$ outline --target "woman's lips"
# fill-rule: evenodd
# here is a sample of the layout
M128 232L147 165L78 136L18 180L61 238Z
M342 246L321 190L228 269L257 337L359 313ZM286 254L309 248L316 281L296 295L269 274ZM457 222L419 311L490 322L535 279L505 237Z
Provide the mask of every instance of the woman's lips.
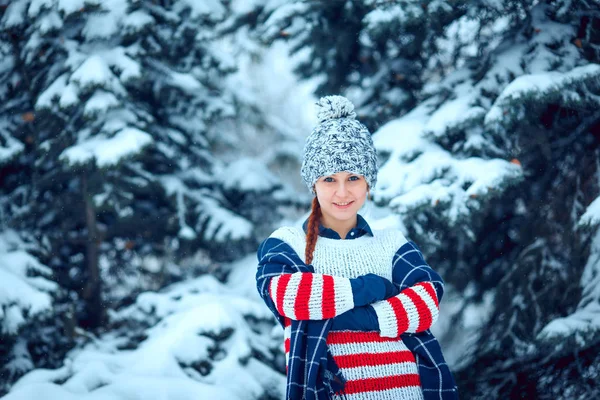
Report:
M333 205L338 209L343 210L348 208L355 202L353 201L349 201L351 202L333 203Z

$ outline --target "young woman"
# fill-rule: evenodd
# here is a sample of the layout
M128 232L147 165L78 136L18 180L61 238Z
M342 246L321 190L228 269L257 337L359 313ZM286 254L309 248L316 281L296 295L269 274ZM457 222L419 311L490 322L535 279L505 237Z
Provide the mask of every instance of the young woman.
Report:
M342 96L328 96L319 100L318 125L307 138L301 172L303 180L314 194L311 213L302 228L281 227L262 243L258 251L257 287L262 297L283 327L287 370L287 399L350 399L354 400L421 399L458 399L454 380L444 360L438 343L429 330L437 319L443 291L443 280L425 261L417 246L396 230L373 230L358 213L376 182L377 160L370 133L355 117L354 106Z

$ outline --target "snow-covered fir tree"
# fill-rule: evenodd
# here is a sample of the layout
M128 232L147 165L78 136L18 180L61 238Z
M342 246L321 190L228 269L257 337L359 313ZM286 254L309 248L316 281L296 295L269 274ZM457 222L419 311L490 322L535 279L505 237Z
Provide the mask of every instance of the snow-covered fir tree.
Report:
M114 1L52 1L20 0L1 3L0 12L2 62L0 76L7 86L2 85L0 115L1 231L19 238L2 247L2 254L25 250L30 258L14 265L1 264L0 272L9 271L21 286L33 285L31 297L25 290L1 298L4 328L0 356L23 361L3 363L1 393L15 378L35 366L50 367L60 365L63 354L79 336L83 342L93 336L86 329L104 329L109 322L106 310L134 302L137 294L146 290L157 290L174 281L210 271L223 278L228 271L214 271L224 261L236 259L254 249L280 215L279 207L298 204L290 188L267 170L260 159L235 160L228 153L240 153L235 131L214 131L239 118L235 111L250 100L238 95L226 79L235 71L234 59L222 48L216 27L227 15L227 2L166 1L162 2ZM45 324L38 324L37 314L45 314ZM27 303L18 296L32 298Z
M49 400L92 399L119 400L134 397L149 399L205 399L244 400L249 399L278 400L284 397L285 377L280 371L283 367L283 356L279 349L283 333L272 329L272 316L257 294L254 281L256 258L252 255L228 266L231 272L226 285L208 274L171 285L160 292L151 291L140 294L131 305L111 314L112 330L97 337L90 335L86 343L71 351L58 369L35 369L18 380L4 400L27 400L44 393L44 398Z
M302 130L265 87L282 89L278 74L262 75L248 66L261 55L260 44L286 41L297 58L296 74L319 83L316 94L344 93L355 102L360 119L369 123L381 160L372 224L398 227L419 244L448 284L436 332L457 378L462 398L524 398L585 399L598 397L600 309L600 106L600 25L598 0L477 1L473 0L193 1L0 0L0 81L9 83L0 87L0 319L1 395L10 388L7 400L29 399L43 390L49 399L153 397L158 394L166 398L279 399L284 378L280 331L255 293L253 254L232 263L223 262L248 254L281 216L281 207L308 203L286 186L297 172ZM108 332L82 330L79 325L110 327ZM80 344L64 355L75 335ZM165 285L201 273L200 277Z
M598 2L548 1L499 1L489 2L403 1L385 2L369 1L299 2L261 1L256 9L256 35L266 41L285 40L308 54L299 71L301 77L323 77L322 91L347 93L359 106L359 113L376 121L371 126L383 125L373 135L382 163L374 200L393 214L380 223L398 225L423 246L431 263L443 274L451 289L446 301L446 319L438 326L465 397L591 398L599 395L589 379L597 375L599 312L596 284L598 219L599 169L598 131L600 124L598 92L600 88Z
M581 227L580 218L598 193L598 96L600 70L597 57L588 58L582 50L580 18L573 15L593 12L579 3L578 10L558 1L533 5L516 25L510 16L499 17L491 28L502 38L491 48L485 41L461 68L425 88L421 104L404 117L390 122L374 136L378 147L388 160L382 171L379 199L401 216L411 235L431 245L428 250L448 281L461 293L446 341L459 346L457 339L469 329L474 335L463 343L462 361L456 365L463 394L475 397L591 398L598 394L586 384L588 376L595 376L599 343L594 338L599 315L587 314L591 321L569 329L551 329L551 320L572 314L582 302L581 291L589 285L583 272L589 261L593 231ZM449 27L460 31L461 25L480 22L468 14Z
M397 1L364 0L306 1L282 2L275 0L254 1L253 13L240 13L238 20L240 24L255 25L254 34L261 42L268 43L278 40L288 41L293 53L303 53L302 61L298 63L295 69L300 78L320 77L317 96L343 91L356 105L359 118L374 129L384 121L405 113L416 105L419 93L425 83L431 76L443 73L444 67L438 56L444 44L437 40L451 22L465 14L470 7L477 7L479 2L434 0L430 1L401 0Z

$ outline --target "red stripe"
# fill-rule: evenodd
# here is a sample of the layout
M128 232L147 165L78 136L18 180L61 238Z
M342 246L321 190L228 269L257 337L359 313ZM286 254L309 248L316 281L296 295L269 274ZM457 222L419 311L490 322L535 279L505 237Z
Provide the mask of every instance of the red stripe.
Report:
M311 293L313 277L313 273L302 273L295 301L295 305L294 308L295 312L296 320L309 320L309 302Z
M430 310L426 303L419 294L412 289L408 288L403 291L402 293L411 299L416 307L419 315L419 324L416 332L420 332L425 330L431 327L432 321L432 315Z
M418 285L423 287L434 301L437 308L438 307L439 309L439 304L436 291L435 290L433 286L433 284L426 282L422 282L417 284Z
M380 336L379 332L359 332L353 331L349 332L345 331L330 331L327 337L326 344L337 344L358 343L381 342L397 341L397 338L389 338Z
M291 319L286 317L284 317L284 328L289 327L287 326L291 326Z
M284 343L284 347L285 353L289 353L290 349L290 338L286 338L288 339L285 339Z
M335 317L335 299L334 278L329 275L323 275L323 285L322 308L322 318L327 319Z
M283 306L284 301L284 297L288 283L291 278L292 274L284 274L280 276L279 275L279 279L277 287L277 308L280 313L280 314L284 315Z
M415 359L413 355L410 351L394 351L396 352L373 353L367 353L336 356L334 357L336 364L341 368L349 368L384 365L407 362L415 363Z
M397 376L392 376L380 378L371 378L352 381L348 381L345 386L343 393L346 394L350 394L373 391L381 391L389 389L414 386L420 386L419 374L404 374Z
M408 315L402 303L398 297L394 296L387 300L391 306L394 312L396 317L397 327L397 331L396 336L406 332L409 326ZM401 293L404 293L407 289Z

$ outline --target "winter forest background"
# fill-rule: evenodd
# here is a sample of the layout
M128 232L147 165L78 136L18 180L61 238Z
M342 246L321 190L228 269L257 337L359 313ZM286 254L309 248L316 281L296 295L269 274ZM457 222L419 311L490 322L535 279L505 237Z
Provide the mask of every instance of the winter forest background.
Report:
M284 367L282 333L255 290L256 247L275 227L304 220L311 198L299 180L299 165L304 139L315 123L313 103L322 94L344 94L357 105L358 118L370 127L380 158L379 182L363 214L375 227L396 227L421 246L429 262L448 283L441 318L434 330L455 373L462 398L600 399L600 59L600 0L152 0L0 0L0 395L4 399L174 399L274 400L283 398Z

